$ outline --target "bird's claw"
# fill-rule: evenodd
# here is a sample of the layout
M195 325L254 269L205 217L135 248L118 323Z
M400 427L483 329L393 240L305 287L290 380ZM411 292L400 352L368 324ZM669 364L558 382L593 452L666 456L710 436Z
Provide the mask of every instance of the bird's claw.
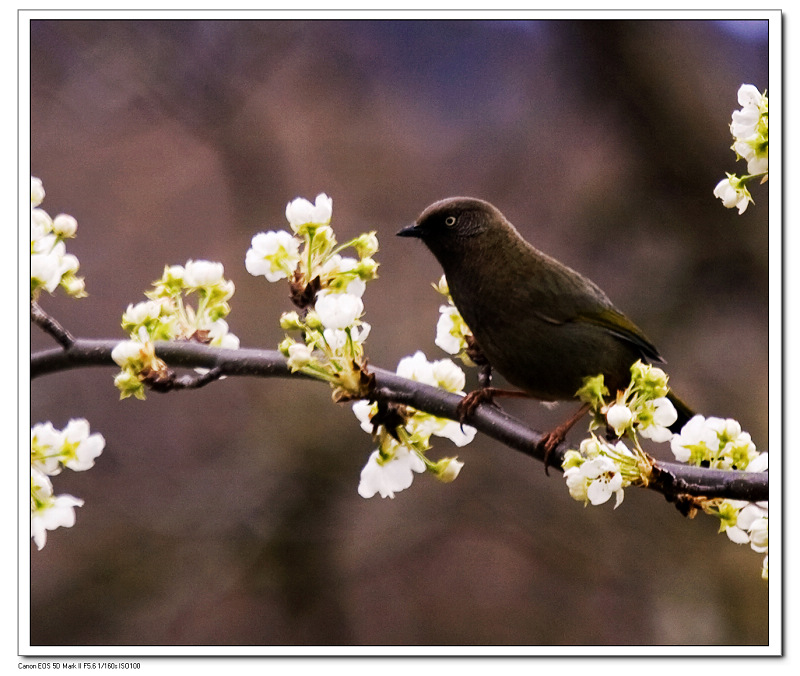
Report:
M543 459L545 474L549 476L549 464L551 456L557 447L564 442L569 431L579 419L585 415L589 409L588 404L584 404L576 413L576 414L556 428L542 437L537 446L543 453Z
M481 388L467 393L458 404L457 410L459 421L463 424L465 420L473 414L479 405L485 403L494 404L494 391L490 388Z
M537 445L543 452L543 461L545 474L549 476L549 465L551 457L556 448L564 441L566 435L564 431L557 429L547 434L541 439Z

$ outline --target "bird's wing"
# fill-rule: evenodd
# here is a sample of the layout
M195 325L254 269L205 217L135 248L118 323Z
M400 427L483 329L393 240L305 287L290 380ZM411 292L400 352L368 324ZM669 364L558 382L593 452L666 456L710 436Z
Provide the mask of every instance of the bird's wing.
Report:
M552 324L559 325L575 322L587 323L602 329L636 348L644 359L655 362L664 361L653 344L635 324L615 308L604 292L594 283L560 262L529 246L523 260L527 260L524 270L520 271L520 276L535 281L521 287L518 297L542 320ZM530 264L531 257L537 258L539 262L535 265ZM553 295L559 299L557 303L552 302ZM531 269L535 270L535 276L530 274Z
M601 327L613 335L633 345L641 352L642 356L651 361L664 363L664 361L657 349L637 326L624 315L612 307L595 312L583 312L577 315L573 321L586 323Z
M561 325L571 322L581 322L601 328L610 334L636 347L644 358L652 362L663 363L665 361L656 348L638 327L624 315L611 306L597 310L583 310L569 317L558 318L547 315L539 311L533 313L542 320L553 325Z

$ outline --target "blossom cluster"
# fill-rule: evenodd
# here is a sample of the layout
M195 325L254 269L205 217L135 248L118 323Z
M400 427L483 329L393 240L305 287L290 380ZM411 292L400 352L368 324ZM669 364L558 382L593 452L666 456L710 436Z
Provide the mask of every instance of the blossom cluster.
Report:
M686 423L679 434L674 435L670 441L672 452L678 461L700 466L710 467L715 469L766 472L769 454L758 452L749 434L743 431L739 423L732 419L724 419L697 415Z
M604 384L604 375L588 378L577 394L585 402L589 404L594 414L590 430L604 425L613 430L619 439L613 443L600 438L593 433L581 443L579 451L571 450L566 453L563 461L564 475L570 495L576 500L595 505L604 504L612 495L616 496L615 508L623 501L623 488L632 484L647 484L652 468L649 458L640 445L639 436L658 442L669 441L671 434L669 427L677 418L677 412L667 396L669 391L667 375L659 368L638 361L631 366L631 382L625 390L617 393L615 399L607 401L609 393ZM629 441L630 449L623 439Z
M106 442L100 433L91 434L88 422L84 419L72 419L63 430L56 430L50 422L38 424L31 428L31 536L40 551L46 545L47 531L63 526L70 527L75 523L75 507L83 505L83 500L66 494L55 496L50 477L57 475L66 467L74 471L84 471L92 467L104 448Z
M641 483L642 475L646 476L651 468L645 456L628 448L622 440L612 444L592 434L590 438L585 439L581 442L580 451L571 450L566 452L562 466L567 487L572 498L585 504L600 505L608 501L613 494L616 498L615 509L622 503L624 496L623 489L633 483Z
M145 293L148 300L129 305L122 317L122 328L130 336L129 340L121 342L112 352L112 357L122 370L114 379L122 398L132 396L145 399L145 381L150 377L167 372L167 366L155 356L154 341L189 340L216 347L235 349L239 347L239 338L231 333L225 318L230 312L229 300L235 291L234 283L224 278L224 269L221 263L202 260L190 260L184 265L166 266L161 278L153 283L153 289ZM196 308L187 302L189 298L196 299Z
M379 247L375 232L363 234L343 244L339 244L330 225L332 214L332 199L322 192L313 203L298 197L286 206L286 217L292 232L283 230L258 233L253 237L245 258L246 270L254 276L263 276L269 281L289 280L292 299L299 311L284 312L279 323L286 332L299 333L299 340L287 335L278 348L287 357L290 368L330 383L334 388L334 397L338 399L357 396L363 392L365 373L364 342L369 334L370 325L361 319L364 313L363 296L367 282L375 278L378 265L372 257ZM344 256L340 253L349 248L353 249L357 257Z
M31 300L36 301L43 289L51 294L60 286L70 296L77 298L86 296L84 280L76 275L79 268L79 262L76 256L66 253L65 240L76 237L77 223L75 218L66 214L60 214L53 218L40 206L44 199L45 193L42 182L39 178L31 177Z
M261 232L252 238L250 249L246 253L245 264L247 271L254 276L264 276L270 283L287 278L299 288L306 289L310 285L318 291L326 290L330 292L362 295L364 282L375 279L378 265L372 258L379 246L375 232L365 233L339 246L330 224L332 216L332 199L322 192L316 197L315 204L299 197L287 204L285 215L293 233L284 230ZM339 256L340 252L351 246L359 259Z
M428 459L426 453L430 448L430 436L449 438L457 446L461 447L471 442L476 434L475 428L407 407L403 408L398 417L390 418L391 422L381 423L381 406L376 402L361 400L353 404L353 410L363 429L378 441L378 447L370 456L362 471L358 491L362 497L369 498L379 493L382 498L393 498L394 494L409 487L415 473L429 472L442 482L451 482L457 477L463 465L456 457L447 457L435 462ZM398 364L397 375L462 395L465 382L464 372L455 364L447 359L429 362L423 352L419 351L412 356L403 358Z
M313 203L300 197L287 204L285 215L292 232L285 230L262 232L253 237L245 258L246 269L254 276L262 276L271 282L288 279L296 310L281 315L280 326L288 333L279 346L291 369L330 383L336 401L358 399L352 407L363 428L377 440L379 446L370 456L361 473L358 493L366 498L374 496L389 497L411 485L415 473L429 472L444 482L454 481L463 463L449 456L436 462L427 459L431 436L447 437L460 446L473 440L475 429L407 407L395 407L388 417L379 403L368 399L370 378L366 368L364 345L371 326L362 319L364 312L363 295L368 281L376 278L378 265L372 257L379 249L375 231L363 234L342 244L338 243L330 223L332 218L332 199L322 192ZM448 359L429 363L422 351L399 362L397 373L404 377L462 394L465 381L464 373ZM344 249L353 249L355 256L343 256Z
M742 84L738 92L738 101L742 108L733 112L730 129L734 142L732 147L738 158L747 161L747 174L740 176L726 172L726 178L720 181L714 189L714 195L722 200L724 206L728 208L736 207L741 215L753 200L747 185L758 177L763 184L768 178L769 150L768 99L766 92L762 94L753 84Z
M592 435L581 443L580 451L568 450L563 461L564 475L570 495L577 500L596 505L605 503L612 495L616 496L616 507L622 502L624 487L633 484L646 484L652 468L651 461L638 442L640 436L659 443L668 442L677 461L715 469L760 472L768 470L768 453L759 453L750 437L735 420L696 415L686 423L677 435L668 429L677 421L677 412L667 396L669 390L667 376L660 368L638 362L631 367L632 380L626 391L618 392L614 401L606 401L608 394L601 376L586 379L584 386L578 393L582 400L589 403L594 414L591 429L605 425L631 444L630 449L622 440L612 443ZM720 519L720 531L725 531L734 543L749 543L756 552L768 552L768 502L751 503L731 500L703 500L704 511ZM765 557L761 575L766 578L768 561Z
M749 544L753 551L765 554L762 564L762 579L768 579L769 519L768 501L761 501L753 503L744 501L728 500L722 500L716 505L705 510L709 513L716 516L720 519L720 532L724 531L732 542L739 544Z
M667 374L657 367L638 361L631 366L631 382L625 390L616 393L616 398L611 402L607 402L608 391L604 384L604 379L602 375L585 379L584 385L578 393L579 398L589 404L595 415L592 425L592 429L604 424L612 428L618 437L640 435L658 443L669 441L672 435L669 428L677 419L677 411L667 396L669 391Z
M736 420L696 415L671 440L671 449L677 460L691 464L718 469L751 472L768 472L768 452L758 452L748 433L743 431ZM744 501L723 500L710 502L704 510L720 519L720 531L724 531L733 542L740 544L749 543L754 551L765 554L761 575L766 579L768 572L768 501L753 503Z

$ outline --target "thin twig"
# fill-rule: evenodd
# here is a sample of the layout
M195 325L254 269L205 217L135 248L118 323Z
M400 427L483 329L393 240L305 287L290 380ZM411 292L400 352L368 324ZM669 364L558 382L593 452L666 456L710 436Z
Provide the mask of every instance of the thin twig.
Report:
M31 321L55 339L62 347L67 348L71 347L75 339L68 330L64 328L61 324L42 309L36 301L31 301Z

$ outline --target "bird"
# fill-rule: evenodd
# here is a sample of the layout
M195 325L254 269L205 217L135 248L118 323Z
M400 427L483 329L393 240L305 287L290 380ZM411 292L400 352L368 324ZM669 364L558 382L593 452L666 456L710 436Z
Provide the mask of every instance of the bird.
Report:
M500 374L521 391L516 394L548 402L574 400L586 377L604 374L604 383L611 393L625 389L631 381L631 367L638 359L648 363L664 363L658 349L632 321L613 305L606 294L591 280L530 244L493 204L473 197L452 197L435 202L422 211L414 223L401 229L396 235L420 239L440 263L454 304L472 333L478 352L491 368L480 382L481 388L467 395L461 418L482 401L492 401L496 394L513 394L490 387L492 369ZM577 413L542 439L546 471L550 454L564 439L568 431L589 409L584 405ZM694 415L691 409L670 390L669 396L679 416L672 429L678 429Z

